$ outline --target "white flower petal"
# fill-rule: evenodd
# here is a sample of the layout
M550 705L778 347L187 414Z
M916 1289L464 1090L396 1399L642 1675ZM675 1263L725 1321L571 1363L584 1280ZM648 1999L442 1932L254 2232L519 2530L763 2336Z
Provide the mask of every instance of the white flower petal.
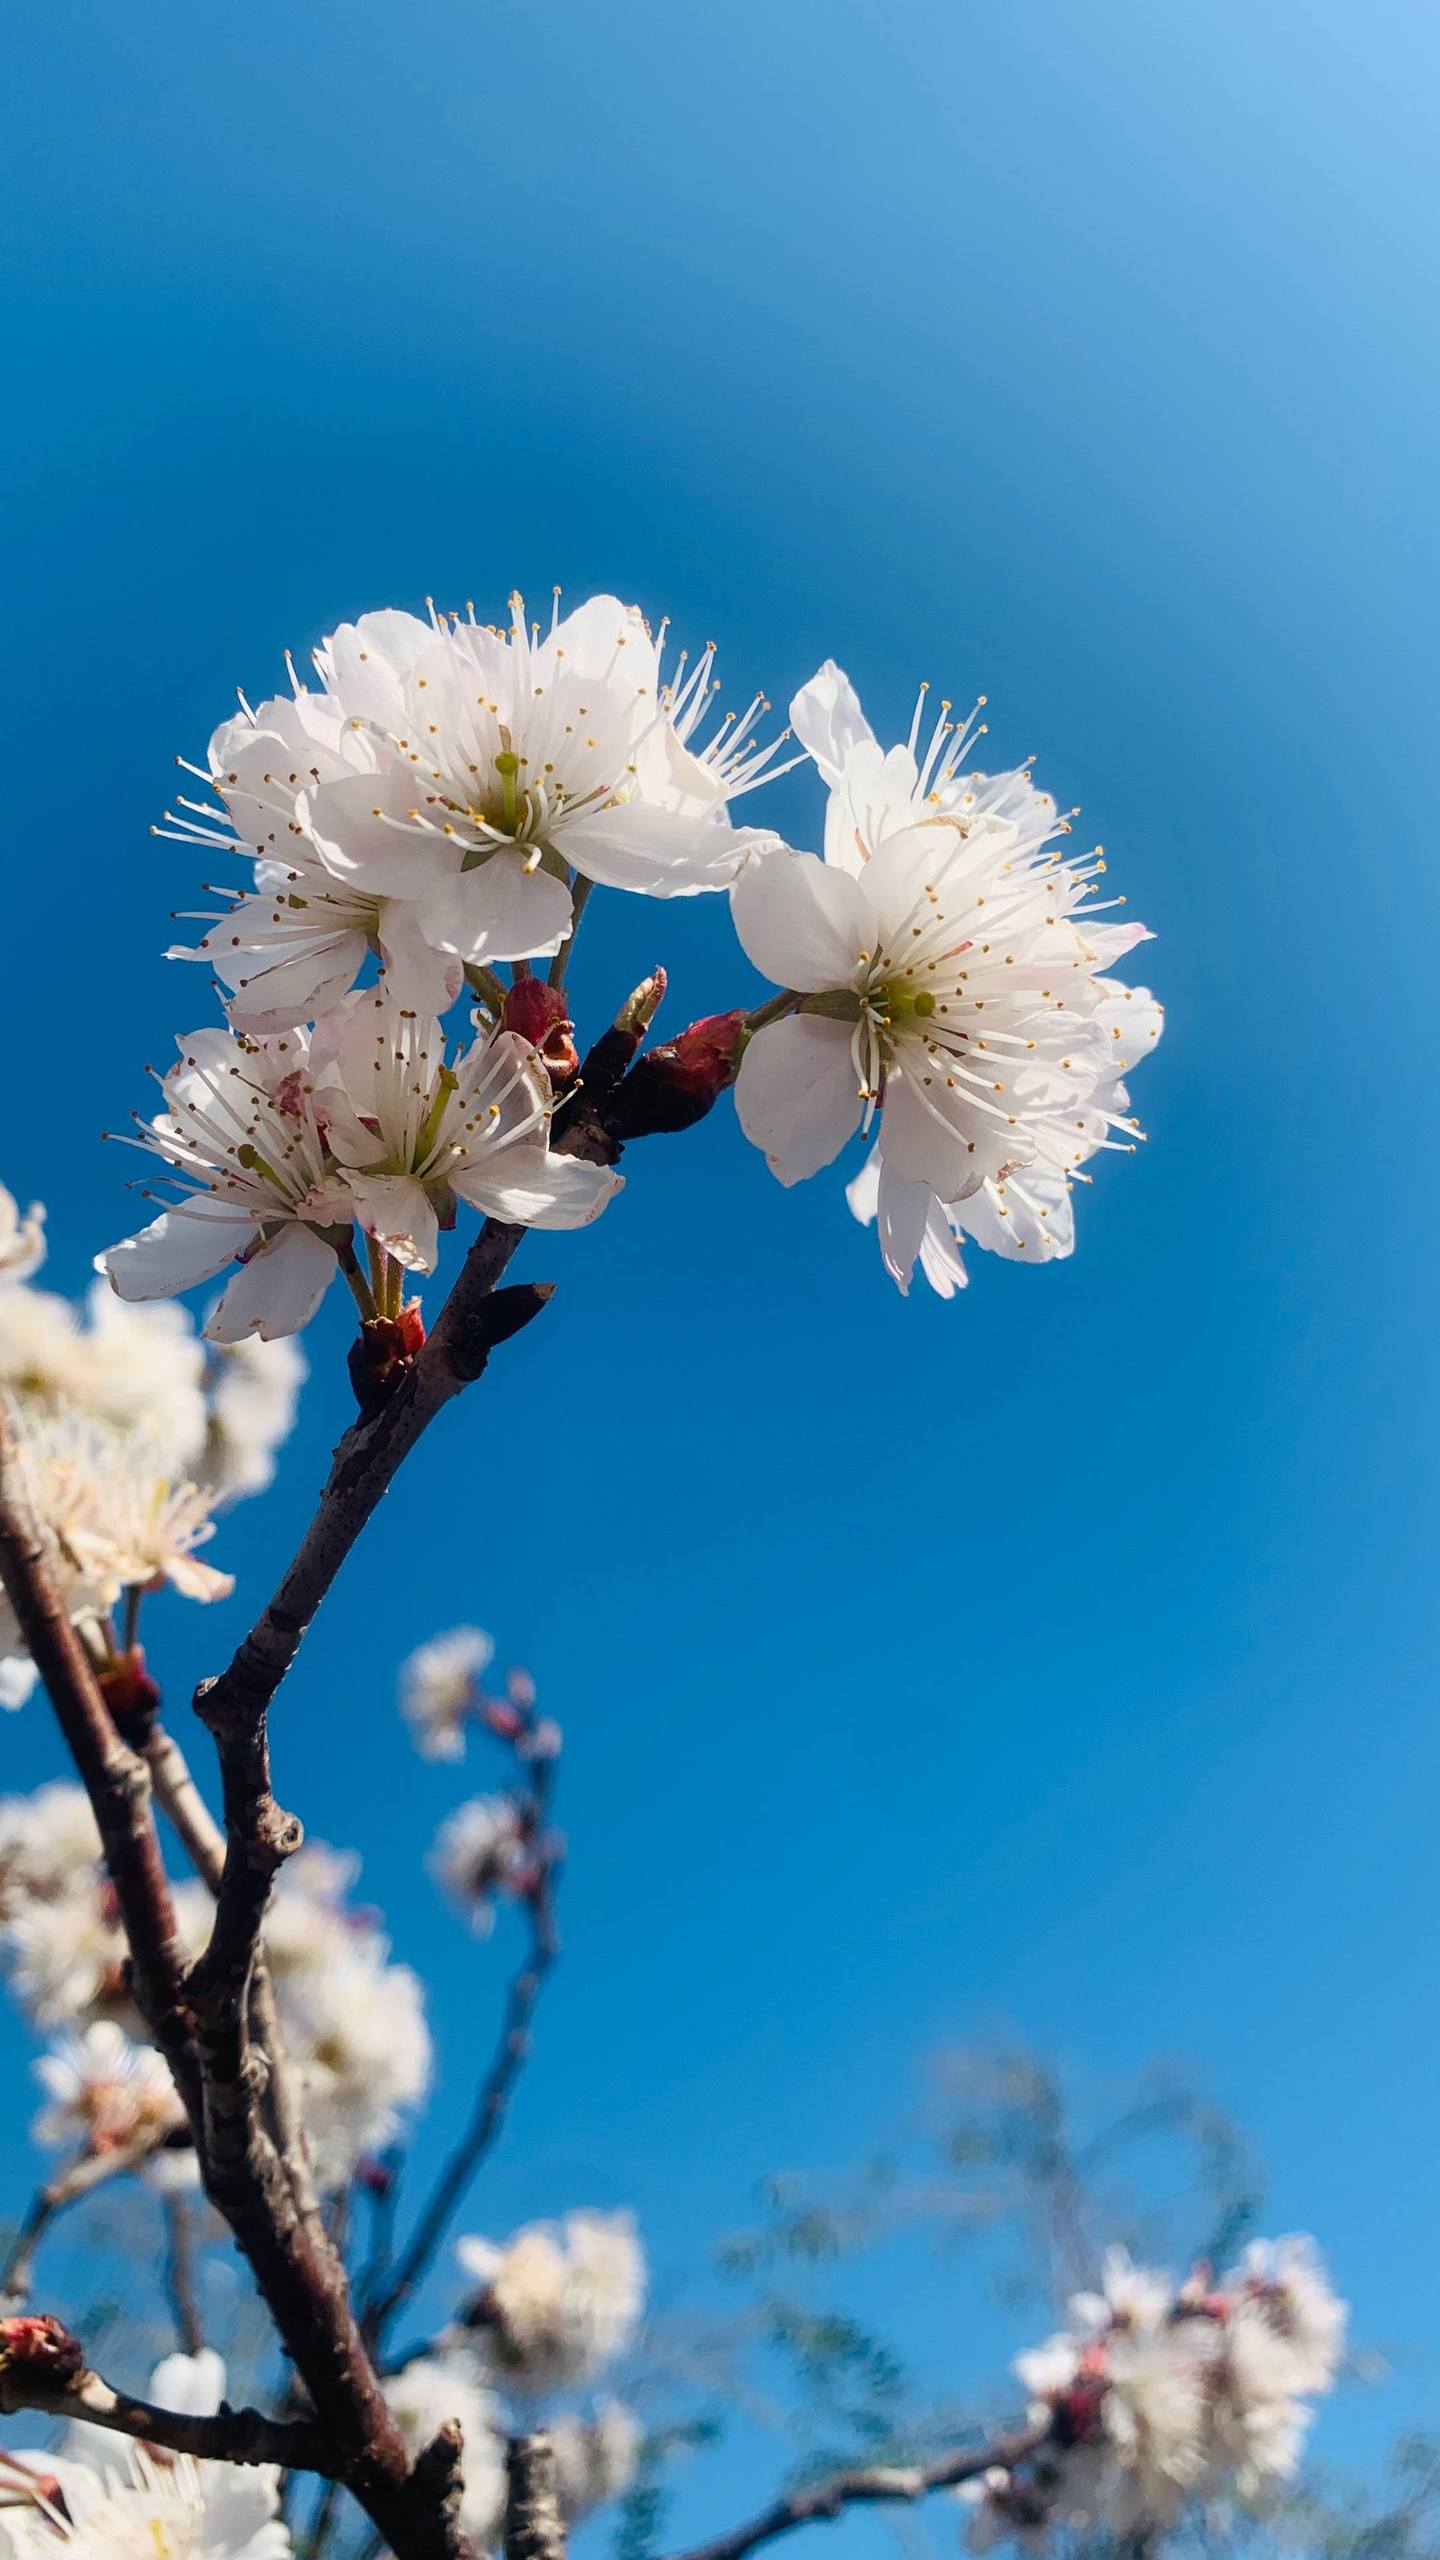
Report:
M165 1212L136 1234L96 1256L95 1268L108 1278L113 1289L123 1300L140 1301L172 1296L214 1276L251 1244L255 1233L255 1220L218 1204L211 1208L199 1201Z
M751 1038L745 1050L736 1087L736 1108L746 1137L764 1150L771 1169L787 1186L807 1178L833 1160L857 1126L861 1113L848 1025L822 1017L794 1015L764 1027Z
M856 976L862 954L872 939L872 910L856 879L822 864L817 857L776 846L750 857L731 891L732 914L739 940L753 964L777 986L807 993L848 986Z
M252 1333L268 1340L300 1330L316 1309L339 1268L333 1250L312 1230L293 1222L238 1271L204 1328L207 1338L222 1343L235 1342Z

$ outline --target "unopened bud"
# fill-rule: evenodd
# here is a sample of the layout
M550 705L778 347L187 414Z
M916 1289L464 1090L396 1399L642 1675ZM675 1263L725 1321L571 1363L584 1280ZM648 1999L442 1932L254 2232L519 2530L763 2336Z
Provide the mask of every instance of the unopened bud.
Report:
M0 2320L0 2369L21 2367L61 2384L73 2381L84 2369L84 2354L79 2342L59 2320L49 2315L17 2315Z
M663 966L658 967L640 983L620 1008L615 1019L615 1030L642 1036L654 1019L664 999L668 983L667 973Z
M1096 2440L1101 2432L1102 2407L1107 2387L1105 2379L1098 2375L1079 2380L1057 2395L1052 2404L1052 2434L1060 2445L1070 2448Z
M553 1087L560 1091L579 1072L579 1058L573 1036L574 1027L565 990L549 986L544 980L531 976L516 981L505 993L501 1018L503 1027L530 1042L543 1058Z
M379 1412L409 1373L426 1337L420 1304L417 1299L404 1307L399 1318L375 1318L364 1321L349 1354L349 1372L362 1419L368 1419Z
M743 1011L735 1010L697 1020L675 1038L640 1057L612 1100L606 1114L606 1128L622 1141L645 1135L680 1132L702 1119L734 1080L746 1018Z
M138 1644L110 1657L97 1673L97 1681L121 1738L136 1745L143 1744L153 1729L162 1698L159 1686L147 1671L143 1649Z

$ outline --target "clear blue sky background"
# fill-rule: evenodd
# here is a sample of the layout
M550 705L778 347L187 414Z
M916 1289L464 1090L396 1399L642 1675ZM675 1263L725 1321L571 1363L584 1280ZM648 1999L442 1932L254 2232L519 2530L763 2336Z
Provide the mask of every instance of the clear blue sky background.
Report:
M1435 877L1427 741L1433 686L1437 22L1419 1L739 0L719 15L630 0L413 0L404 12L317 5L86 7L58 0L11 36L8 784L3 1178L49 1200L56 1286L129 1223L123 1159L99 1145L200 1003L200 980L159 958L193 865L146 827L239 683L271 689L281 650L372 604L611 587L719 645L730 684L786 696L832 650L893 731L919 679L991 699L992 741L1083 808L1157 943L1145 956L1170 1022L1140 1095L1151 1147L1100 1167L1074 1263L1041 1273L984 1263L962 1303L900 1303L830 1180L783 1195L723 1110L697 1136L636 1152L629 1191L593 1235L528 1252L556 1305L414 1464L282 1700L280 1784L319 1829L359 1842L401 1948L435 1971L451 2110L497 1985L414 1876L414 1852L454 1793L398 1740L389 1666L437 1625L476 1616L534 1670L567 1731L568 1958L512 2135L474 2220L633 2198L669 2277L776 2163L842 2161L904 2111L925 2049L997 2023L1107 2072L1179 2050L1261 2140L1279 2224L1322 2233L1367 2336L1413 2357L1386 2413L1431 2409L1435 2251ZM294 1540L345 1407L338 1298L308 1343L317 1370L285 1488L225 1531L243 1596L208 1621L175 1608L159 1648L176 1686L216 1663ZM598 907L580 984L597 1012L658 957L674 967L674 1024L748 986L718 904ZM893 2320L977 2367L963 2278L942 2273ZM9 1784L54 1765L42 1712L4 1729ZM689 2520L728 2520L716 2479Z

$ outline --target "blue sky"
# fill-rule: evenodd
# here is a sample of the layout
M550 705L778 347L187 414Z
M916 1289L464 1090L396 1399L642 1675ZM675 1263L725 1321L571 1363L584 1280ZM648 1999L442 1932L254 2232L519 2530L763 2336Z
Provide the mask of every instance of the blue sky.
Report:
M723 1110L693 1137L636 1150L627 1194L592 1234L528 1250L556 1304L421 1454L283 1698L280 1784L316 1830L359 1843L403 1950L434 1971L452 2109L496 1979L414 1880L415 1852L451 1794L397 1739L389 1665L440 1623L480 1618L567 1725L568 1962L481 2225L582 2201L637 2201L667 2273L694 2262L766 2167L844 2160L906 2110L919 2056L997 2023L1106 2072L1177 2051L1256 2132L1280 2223L1322 2234L1367 2337L1403 2352L1386 2418L1432 2408L1434 1601L1433 819L1425 758L1435 577L1434 14L1405 0L1161 8L1152 0L738 0L722 16L568 0L414 0L402 18L329 5L127 11L57 2L12 37L8 445L11 708L4 1180L49 1202L56 1286L128 1226L123 1161L98 1143L197 1009L199 978L163 964L168 909L195 903L186 853L148 837L181 753L337 619L376 604L611 587L720 647L729 683L786 697L832 651L893 732L919 680L990 701L993 746L1078 803L1156 943L1144 956L1170 1021L1140 1093L1149 1149L1102 1164L1069 1266L981 1266L961 1303L899 1302L831 1180L783 1195ZM225 1531L242 1596L156 1633L176 1689L219 1660L295 1539L345 1407L338 1300L308 1343L316 1372L284 1488ZM719 907L600 902L578 980L595 1017L658 957L674 970L672 1026L749 988ZM893 2310L968 2376L983 2329L949 2270ZM54 1746L37 1709L4 1732L10 1785L48 1773ZM727 2482L712 2478L689 2521L727 2521ZM1361 2412L1327 2441L1377 2441L1386 2421Z

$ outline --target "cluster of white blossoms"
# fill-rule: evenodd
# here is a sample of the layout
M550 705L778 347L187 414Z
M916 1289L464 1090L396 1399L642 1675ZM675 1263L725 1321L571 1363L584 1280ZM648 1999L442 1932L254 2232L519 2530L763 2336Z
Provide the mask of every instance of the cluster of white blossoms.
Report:
M942 706L930 734L882 751L842 673L829 662L793 701L794 758L759 740L764 698L712 726L713 651L666 669L665 641L634 607L602 595L561 616L545 633L512 597L508 623L380 610L335 630L313 655L317 679L224 722L196 773L210 797L183 796L160 832L241 860L247 870L193 951L217 981L229 1022L182 1036L157 1115L138 1136L170 1187L153 1223L99 1258L124 1299L158 1298L230 1274L206 1330L221 1343L297 1331L342 1268L363 1314L401 1315L407 1274L435 1269L439 1235L465 1206L523 1226L578 1227L597 1215L620 1185L610 1168L551 1149L552 1064L495 972L563 989L569 950L592 887L662 898L727 892L742 947L779 991L748 1014L710 1017L712 1084L691 1117L737 1076L740 1122L787 1184L827 1166L857 1133L875 1135L875 1156L850 1193L903 1289L916 1259L943 1293L962 1283L959 1236L1032 1261L1070 1250L1069 1184L1098 1148L1135 1143L1124 1077L1159 1035L1159 1007L1105 973L1145 932L1102 919L1101 857L1066 858L1068 823L1025 768L990 776L965 763L980 731ZM806 760L829 787L823 859L732 820L740 798ZM442 1022L466 990L479 1001L458 1038Z
M582 2407L549 2406L555 2395L586 2391L633 2345L644 2310L645 2261L630 2215L581 2210L558 2223L526 2226L501 2245L468 2236L456 2244L464 2274L479 2288L431 2352L414 2358L385 2383L387 2395L409 2449L417 2454L449 2420L459 2420L465 2436L463 2522L481 2544L492 2545L504 2511L504 2435L542 2420L554 2446L559 2504L568 2524L625 2493L635 2475L643 2436L638 2420L622 2402L603 2396Z
M98 1656L112 1650L107 1623L123 1592L169 1587L202 1602L226 1596L233 1580L196 1553L213 1537L215 1510L269 1484L279 1446L292 1427L304 1364L293 1344L251 1341L223 1350L201 1342L184 1310L172 1305L127 1307L97 1280L83 1309L33 1283L44 1252L43 1213L33 1209L21 1221L10 1193L0 1186L0 1386L19 1422L31 1499L50 1540L52 1566L73 1618L93 1633ZM34 1686L35 1674L6 1599L0 1596L0 1705L19 1706Z
M56 1782L30 1796L0 1800L0 1953L12 1990L34 2028L56 2040L36 2067L48 2102L36 2124L37 2140L89 2152L155 2140L152 2173L164 2182L195 2179L194 2162L167 2070L143 2035L125 1987L126 1948L88 1799L80 1787ZM348 1902L358 1863L314 1845L293 1858L279 1880L267 1919L266 1946L291 2060L297 2072L310 2151L322 2187L342 2187L361 2160L382 2148L428 2089L432 2055L421 1984L411 1968L394 1963L374 1915ZM213 1906L206 1888L193 1879L175 1887L175 1912L188 1952L198 1956L208 1939Z
M245 2467L156 2452L86 2423L70 2426L60 2453L27 2451L0 2458L0 2560L289 2560L292 2537L279 2515L279 2474L270 2466ZM166 2358L152 2376L151 2398L160 2405L192 2415L213 2415L225 2397L225 2368L219 2356L208 2350Z
M1132 2265L1123 2249L1107 2253L1100 2292L1072 2299L1071 2327L1015 2361L1015 2371L1030 2397L1030 2423L1045 2432L1035 2452L1013 2471L991 2470L958 2493L973 2508L968 2539L977 2552L1010 2538L1038 2547L1053 2527L1127 2537L1165 2529L1189 2503L1251 2505L1294 2475L1315 2396L1332 2388L1343 2352L1347 2308L1333 2294L1312 2241L1295 2237L1251 2245L1238 2265L1217 2283L1203 2265L1178 2287L1164 2275Z

